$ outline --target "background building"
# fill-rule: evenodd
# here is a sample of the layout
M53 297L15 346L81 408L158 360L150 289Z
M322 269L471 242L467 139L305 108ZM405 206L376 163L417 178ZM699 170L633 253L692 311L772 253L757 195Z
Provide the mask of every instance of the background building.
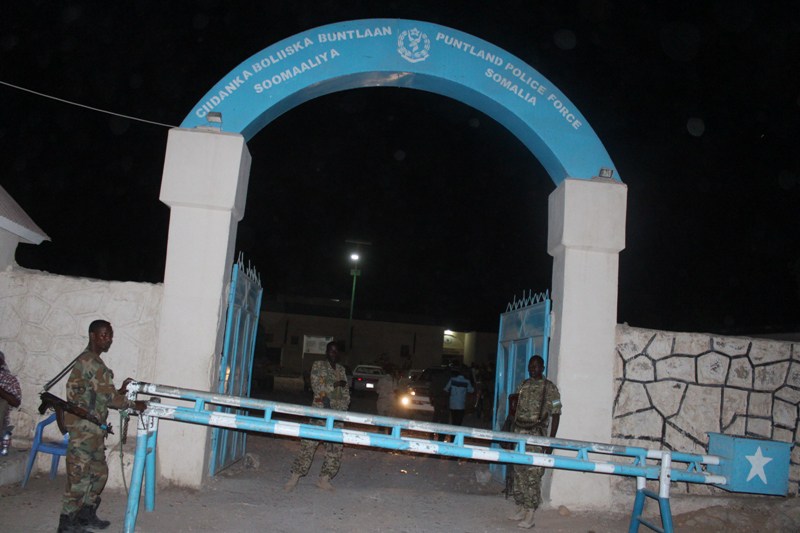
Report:
M497 346L497 332L455 331L436 323L427 317L376 312L372 311L355 317L350 324L348 317L349 302L340 300L281 297L266 301L261 314L254 365L254 381L264 372L298 373L310 369L313 361L324 357L324 345L331 340L341 341L344 348L344 363L351 368L359 364L378 364L388 369L400 369L421 368L450 363L470 365L495 361Z

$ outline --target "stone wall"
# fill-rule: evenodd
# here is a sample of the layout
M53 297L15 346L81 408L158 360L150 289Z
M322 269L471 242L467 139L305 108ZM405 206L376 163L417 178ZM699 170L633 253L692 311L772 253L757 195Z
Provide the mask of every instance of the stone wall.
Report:
M800 343L738 337L728 337L706 334L657 331L620 325L617 329L617 343L613 424L613 443L677 450L692 453L706 453L708 441L707 431L737 436L769 439L793 443L789 492L797 496L800 479L800 433L798 429L798 405L800 401ZM673 493L709 494L728 493L712 487L682 483L673 485ZM630 496L634 490L632 480L616 478L615 487Z
M105 319L112 323L115 334L113 346L103 358L114 372L117 385L130 376L142 381L153 381L156 355L156 345L163 287L155 284L106 281L68 277L14 267L0 273L0 348L5 354L10 369L20 380L23 396L20 408L12 411L11 423L15 425L14 439L22 441L32 439L36 424L44 417L38 413L39 395L45 383L55 376L86 347L88 340L87 326L95 319ZM111 486L116 485L120 472L118 454L109 454ZM60 433L53 423L46 430L45 439L60 440ZM65 377L50 390L53 394L65 397ZM115 429L116 435L110 435L106 446L112 450L119 442L120 431ZM135 421L130 428L129 446L135 443ZM116 429L120 420L113 411L109 420ZM46 470L49 456L42 454L38 461Z
M656 331L622 325L617 327L612 437L615 443L705 453L710 432L794 442L790 479L790 493L797 496L800 485L800 435L797 416L800 403L800 343L705 334ZM104 281L55 275L16 267L0 273L0 346L13 373L19 377L23 392L22 407L12 413L16 439L30 439L40 418L38 395L44 384L64 367L87 345L87 325L96 318L108 319L115 327L114 345L105 357L120 383L128 375L143 381L156 381L155 366L163 286L141 283ZM121 486L117 435L109 436L110 486ZM673 493L704 494L726 492L699 485L674 484ZM629 478L613 478L619 496L629 501L635 487ZM123 460L129 469L135 439L129 439ZM61 438L55 427L50 427L44 437L51 439ZM64 380L53 388L54 393L64 396ZM48 457L40 457L38 469L47 469Z

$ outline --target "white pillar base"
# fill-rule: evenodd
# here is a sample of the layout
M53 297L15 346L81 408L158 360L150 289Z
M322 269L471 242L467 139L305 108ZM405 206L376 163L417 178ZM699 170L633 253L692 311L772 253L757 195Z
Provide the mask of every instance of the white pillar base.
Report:
M551 342L549 377L555 380L561 393L563 408L558 437L604 443L611 443L615 340L617 318L618 254L624 247L627 187L623 184L601 180L579 180L567 179L550 195L548 253L554 257L552 295L554 324ZM573 509L589 509L604 508L610 503L611 494L609 476L558 470L553 472L549 495L552 506L565 505Z
M242 135L195 130L170 129L160 199L171 208L169 235L155 377L156 383L206 391L214 390L224 335L226 304L238 222L243 217L251 159ZM184 486L199 487L207 475L207 461L210 450L210 428L169 421L159 424L158 449L158 468L161 480Z

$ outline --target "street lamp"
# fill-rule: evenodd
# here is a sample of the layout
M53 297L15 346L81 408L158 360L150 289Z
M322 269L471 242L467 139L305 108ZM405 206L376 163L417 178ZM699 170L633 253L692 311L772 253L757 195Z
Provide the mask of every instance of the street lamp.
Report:
M357 278L360 273L358 266L359 255L356 253L352 253L350 258L354 263L354 268L352 268L350 272L353 277L352 291L351 295L348 328L348 334L349 338L348 345L348 350L352 350L352 322L354 305L356 286Z

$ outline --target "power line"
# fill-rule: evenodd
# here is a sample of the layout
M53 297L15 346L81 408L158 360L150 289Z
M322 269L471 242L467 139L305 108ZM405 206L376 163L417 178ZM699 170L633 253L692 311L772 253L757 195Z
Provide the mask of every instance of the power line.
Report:
M165 127L170 128L174 128L177 126L157 122L118 113L106 110L85 105L35 91L0 80L0 84L22 91L71 105L115 116L132 120Z

